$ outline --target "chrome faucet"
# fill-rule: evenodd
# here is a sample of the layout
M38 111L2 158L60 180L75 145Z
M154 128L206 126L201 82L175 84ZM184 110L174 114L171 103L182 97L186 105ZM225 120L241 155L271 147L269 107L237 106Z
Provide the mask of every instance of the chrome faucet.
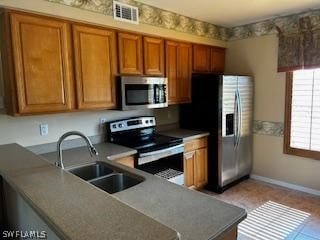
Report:
M89 138L82 133L78 131L71 131L62 135L59 139L57 143L58 160L55 164L56 166L60 166L63 170L64 168L64 167L62 155L62 142L68 137L72 135L80 136L81 137L86 141L91 157L93 157L93 155L98 155L98 153L94 146L92 144Z

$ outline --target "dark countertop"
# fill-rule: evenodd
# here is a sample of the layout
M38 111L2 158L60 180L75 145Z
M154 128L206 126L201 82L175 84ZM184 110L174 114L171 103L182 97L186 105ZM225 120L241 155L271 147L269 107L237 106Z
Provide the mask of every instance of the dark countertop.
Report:
M179 186L139 170L127 167L107 159L104 154L100 154L95 160L104 161L111 165L144 177L145 181L133 187L118 193L111 195L101 190L73 175L53 165L41 157L36 155L16 144L0 146L0 172L4 179L34 207L40 216L47 220L48 224L62 236L66 236L75 239L102 239L102 236L110 236L110 239L167 239L177 239L177 231L181 236L181 240L202 240L213 239L232 228L246 217L246 210L223 202L211 196ZM84 148L73 149L70 153L78 162L88 163L88 154L83 154ZM77 233L74 229L86 229L86 232ZM71 162L66 153L64 162Z
M176 129L168 130L164 131L160 131L159 134L160 134L173 137L182 138L184 142L199 138L208 136L210 132L192 130L186 129L182 129L178 128Z

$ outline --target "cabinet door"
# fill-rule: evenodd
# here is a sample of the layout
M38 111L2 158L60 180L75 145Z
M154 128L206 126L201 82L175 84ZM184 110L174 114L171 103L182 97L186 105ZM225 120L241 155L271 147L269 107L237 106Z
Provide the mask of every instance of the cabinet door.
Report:
M211 50L210 46L202 45L193 45L193 71L196 72L210 72L210 60Z
M78 108L81 109L106 108L112 108L116 106L115 95L115 75L116 69L115 36L115 32L111 30L102 29L91 27L76 25L73 28L75 60L76 80Z
M223 48L214 47L212 48L211 49L211 72L219 73L223 73L224 72L225 62L225 49Z
M195 168L194 163L195 165L196 152L194 151L190 152L188 152L184 154L184 184L186 187L190 187L194 186L195 182L194 181L194 170Z
M145 74L152 75L164 75L164 41L163 39L147 37L144 37L144 70Z
M179 53L178 70L178 89L179 103L184 103L191 102L191 89L192 67L192 45L190 44L184 43L180 43L179 48L178 55Z
M202 148L195 151L194 173L194 179L195 185L197 188L202 187L207 183L207 148Z
M179 43L171 41L166 41L166 75L168 79L168 98L169 104L179 103L178 88L179 90L178 83L178 53Z
M10 13L12 44L18 107L18 112L24 114L64 111L73 108L73 89L72 85L73 77L72 72L73 68L71 62L71 38L70 27L68 23L49 18L35 16L19 13Z
M143 64L142 43L142 36L140 35L131 34L127 33L118 33L118 38L119 60L119 68L120 74L143 74Z

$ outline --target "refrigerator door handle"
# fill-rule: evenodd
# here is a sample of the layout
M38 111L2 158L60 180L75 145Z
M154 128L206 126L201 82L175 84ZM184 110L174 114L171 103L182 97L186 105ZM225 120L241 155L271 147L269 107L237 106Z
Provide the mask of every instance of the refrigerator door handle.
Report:
M237 92L235 92L234 110L234 123L235 127L233 128L235 128L234 135L234 148L235 150L237 146L238 132L238 120L239 122L238 115L238 99Z
M240 141L241 134L242 122L242 112L241 99L239 91L237 89L236 93L237 97L237 135L236 148L238 148Z

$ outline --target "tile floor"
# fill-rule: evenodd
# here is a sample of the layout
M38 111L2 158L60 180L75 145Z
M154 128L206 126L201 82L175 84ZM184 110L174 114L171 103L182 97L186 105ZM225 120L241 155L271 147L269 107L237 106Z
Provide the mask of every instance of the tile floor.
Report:
M267 202L271 201L288 206L289 207L303 211L311 214L309 218L297 228L284 238L280 238L278 239L295 240L320 240L320 197L284 188L250 179L242 182L221 194L216 194L206 190L202 191L227 202L244 208L249 212L257 208ZM238 234L238 240L251 240L260 239L262 238L249 237L242 234ZM266 237L265 240L274 239L271 237Z

